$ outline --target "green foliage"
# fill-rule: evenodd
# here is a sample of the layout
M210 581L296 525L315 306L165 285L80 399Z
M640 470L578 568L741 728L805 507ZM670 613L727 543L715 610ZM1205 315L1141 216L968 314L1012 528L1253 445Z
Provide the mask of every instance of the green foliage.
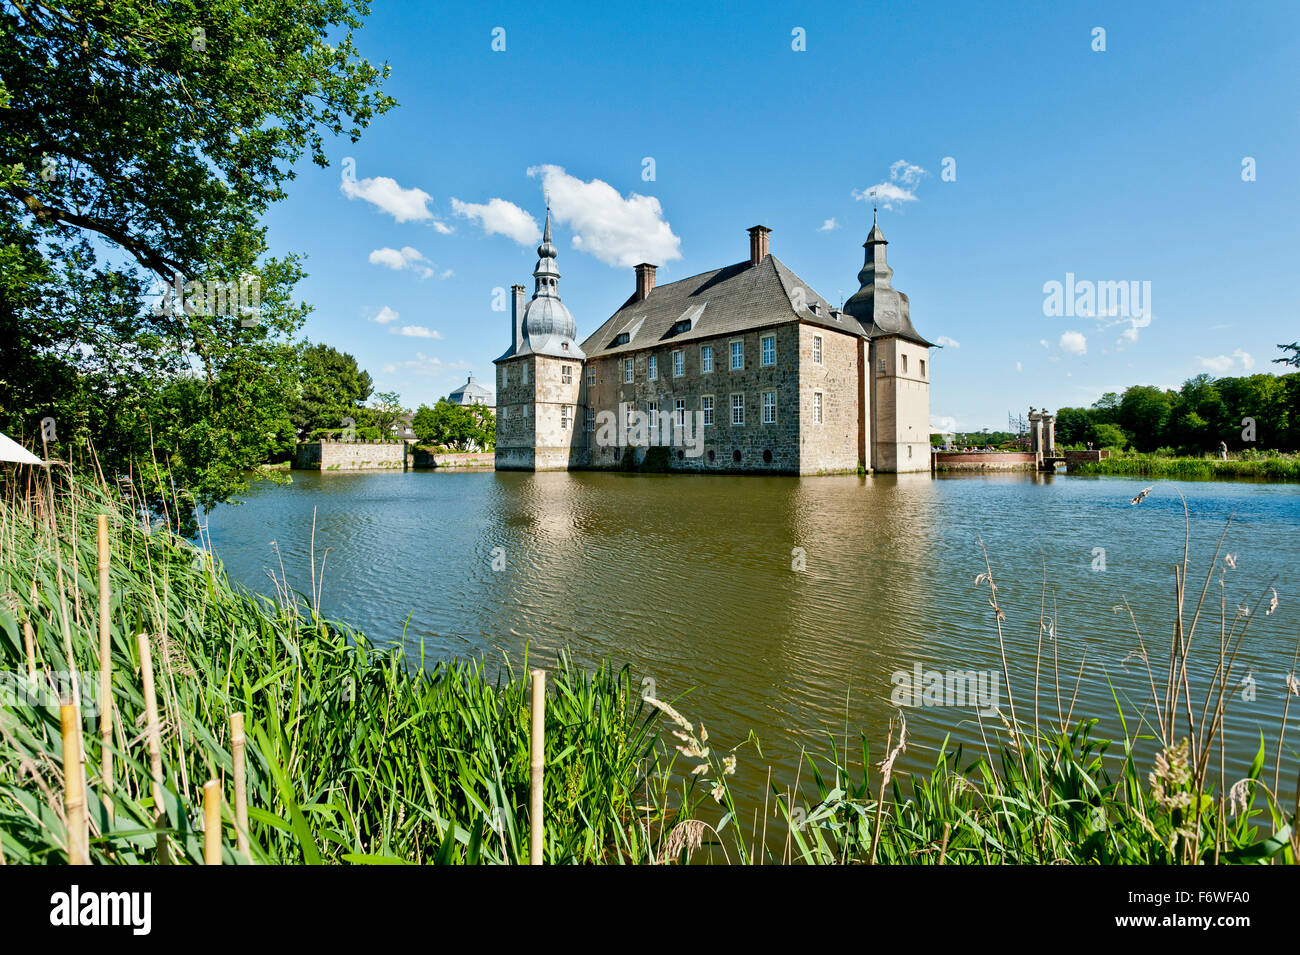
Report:
M495 445L496 422L494 414L490 408L480 405L458 405L441 398L433 407L421 405L412 419L412 429L422 444L463 450L473 447L492 449Z
M1165 391L1149 386L1133 386L1121 394L1106 393L1090 408L1061 408L1057 420L1057 438L1063 446L1126 447L1130 444L1140 452L1152 453L1167 447L1186 457L1217 450L1221 441L1234 450L1247 448L1300 451L1300 372L1278 376L1267 374L1218 378L1203 373L1186 381L1178 391Z
M1254 478L1266 480L1300 480L1300 454L1247 450L1225 461L1213 455L1203 456L1182 456L1155 453L1149 454L1138 453L1118 454L1098 462L1085 462L1071 467L1072 473L1096 475L1122 475L1176 478Z
M1126 447L1128 442L1123 430L1117 425L1108 423L1098 423L1092 427L1090 440L1096 448L1117 449L1122 449Z
M320 429L339 428L345 416L358 420L362 407L371 396L372 380L368 372L361 370L353 356L323 344L305 344L300 351L300 390L290 418L299 437L306 437Z
M394 104L377 90L386 72L357 57L352 38L366 5L348 0L306 0L291 9L274 0L218 0L200 5L117 0L111 3L0 4L0 336L0 428L30 442L44 417L55 417L59 440L51 453L64 457L91 438L96 460L108 473L130 473L143 461L158 461L150 474L149 503L158 508L176 483L193 502L208 506L244 488L251 469L284 454L294 435L298 361L292 339L308 310L291 296L303 273L297 256L271 257L261 219L304 152L324 167L324 133L358 136L372 118ZM219 302L216 289L245 292L242 306ZM183 287L179 300L152 300L176 282Z

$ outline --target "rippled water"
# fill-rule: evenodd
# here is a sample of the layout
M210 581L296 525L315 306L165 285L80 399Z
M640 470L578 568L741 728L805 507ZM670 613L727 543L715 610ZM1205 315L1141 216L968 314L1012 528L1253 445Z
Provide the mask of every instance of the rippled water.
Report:
M1162 481L1140 506L1129 505L1140 480L1039 475L834 477L662 476L591 473L435 473L352 475L294 472L294 486L257 485L240 506L220 508L208 517L211 540L232 578L269 595L282 558L291 586L307 594L314 513L316 558L325 557L322 609L382 642L402 641L415 661L422 640L426 659L532 654L546 661L567 646L578 661L630 663L667 700L688 693L678 706L690 718L704 721L719 749L757 733L763 753L742 749L737 783L749 802L763 798L768 764L780 789L793 784L801 748L866 733L876 760L887 735L895 670L1002 670L988 589L974 584L988 554L1003 608L1007 664L1021 718L1030 707L1040 635L1044 647L1040 681L1050 688L1053 656L1059 658L1065 710L1079 680L1074 715L1099 716L1106 731L1118 732L1107 677L1115 684L1130 719L1144 710L1151 690L1127 612L1115 612L1127 597L1160 680L1173 620L1173 566L1183 555L1183 493L1191 516L1191 580L1197 593L1230 515L1224 550L1237 556L1225 588L1229 615L1278 588L1277 612L1253 611L1239 666L1255 680L1255 702L1234 701L1227 732L1236 769L1250 761L1263 730L1271 764L1300 624L1300 485ZM972 707L908 708L908 748L900 767L928 768L946 732L973 745L981 736ZM1218 645L1219 592L1216 572L1199 630L1203 650ZM1296 705L1290 720L1291 787L1300 736ZM1056 621L1055 638L1039 629L1041 604ZM505 570L493 571L494 548L503 548ZM1041 706L1054 712L1055 695L1047 691ZM801 547L806 569L793 570Z

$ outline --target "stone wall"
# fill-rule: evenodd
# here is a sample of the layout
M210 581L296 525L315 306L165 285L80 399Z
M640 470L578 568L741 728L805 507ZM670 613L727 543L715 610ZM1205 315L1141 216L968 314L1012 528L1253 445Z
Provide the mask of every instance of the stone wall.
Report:
M872 341L870 371L873 382L874 405L871 416L876 430L871 467L882 472L926 471L930 469L929 450L929 356L927 348L898 338L888 338Z
M1096 449L1094 450L1067 450L1063 451L1067 468L1086 462L1097 462L1109 458L1111 453L1108 449Z
M1037 470L1037 454L1030 452L983 452L933 451L935 469L939 471L1025 470Z
M415 469L458 468L489 468L495 466L494 452L458 452L436 453L424 448L414 448L411 454L411 467Z
M578 360L536 355L529 355L501 363L497 371L497 440L494 458L497 469L563 470L584 464L587 458L582 400L583 363Z
M861 362L865 361L864 341L856 336L817 326L800 323L799 416L798 436L801 474L856 470L863 461L869 426L862 412L864 395ZM822 422L817 423L815 411L817 394L821 394ZM816 338L821 338L821 364L814 362Z
M620 448L599 446L595 416L607 409L619 419L631 408L646 414L652 401L659 415L672 415L679 398L689 416L703 411L706 396L713 399L713 422L703 426L703 453L697 457L688 456L686 447L674 447L670 457L673 470L700 471L753 471L771 473L799 473L801 469L800 422L803 411L799 381L799 357L802 346L800 323L792 322L763 329L693 341L677 347L670 343L657 347L588 361L585 402L594 411L590 461L593 467L618 467ZM774 365L761 364L762 338L774 337L776 354ZM775 423L763 422L763 394L776 394ZM732 395L743 396L743 424L732 425ZM742 344L743 368L732 371L730 364L731 342ZM673 375L673 352L683 352L683 376ZM704 347L713 347L713 371L703 371ZM633 361L633 382L624 382L624 360ZM648 366L651 354L657 359L657 378L649 379ZM644 449L636 449L638 461L644 456Z
M319 442L301 442L296 449L293 468L303 470L317 470L323 473L371 470L386 471L404 471L406 463L406 449L404 443L365 443Z

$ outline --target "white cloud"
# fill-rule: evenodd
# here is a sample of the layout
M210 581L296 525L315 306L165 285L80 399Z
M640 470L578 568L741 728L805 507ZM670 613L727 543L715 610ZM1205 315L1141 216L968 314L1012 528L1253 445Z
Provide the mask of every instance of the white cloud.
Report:
M930 415L930 427L931 433L941 433L956 432L958 424L957 419L951 416Z
M1224 375L1232 371L1247 372L1255 366L1255 358L1241 348L1234 350L1231 355L1220 355L1208 358L1199 356L1197 360L1201 367L1216 374Z
M1018 373L1023 372L1023 366L1021 362L1017 361L1016 364L1016 370Z
M853 198L871 202L891 211L897 206L916 200L915 190L924 176L928 175L927 170L900 158L891 165L889 181L876 184L863 190L852 189Z
M397 222L420 221L432 218L432 213L427 207L432 198L427 192L417 188L403 188L393 179L386 176L356 180L343 179L340 189L349 199L362 199L391 215Z
M628 267L644 262L661 265L681 257L680 238L673 234L669 223L664 220L661 204L657 198L631 193L625 198L609 184L599 179L584 181L567 173L562 167L547 164L529 168L527 172L530 177L540 177L550 199L552 213L556 220L573 228L572 247L592 255L605 264L618 267Z
M444 270L440 273L438 277L443 280L453 277L455 274L454 270L449 268Z
M417 325L406 325L399 328L394 328L389 331L394 334L399 334L405 337L423 338L432 339L442 339L441 334L435 330L431 330L426 327Z
M832 231L838 229L839 225L835 218L829 218L824 221L824 223L816 230L820 232Z
M1087 341L1085 336L1081 333L1073 331L1067 331L1062 334L1059 341L1059 347L1064 351L1071 354L1080 355L1085 355L1087 351Z
M454 228L439 220L436 220L432 223L435 230L441 234L446 235L452 234L454 232Z
M1039 340L1039 344L1046 349L1050 349L1050 344L1048 340L1044 338Z
M399 318L399 313L385 304L372 319L374 322L385 325L389 324Z
M434 356L428 356L423 353L417 353L415 358L410 360L382 365L381 372L386 375L392 375L402 372L409 372L419 375L429 375L440 374L460 369L472 369L474 365L464 360L448 363L441 360Z
M467 203L453 197L451 201L453 211L456 215L477 223L487 235L501 234L522 245L535 244L541 237L541 230L533 216L511 202L498 198L492 198L485 204Z
M405 246L399 250L386 247L374 250L369 255L370 264L382 265L388 268L399 271L409 269L416 272L423 278L428 278L433 274L432 263L421 253L416 248Z
M960 342L947 336L939 336L936 343L941 346L957 349L960 349Z

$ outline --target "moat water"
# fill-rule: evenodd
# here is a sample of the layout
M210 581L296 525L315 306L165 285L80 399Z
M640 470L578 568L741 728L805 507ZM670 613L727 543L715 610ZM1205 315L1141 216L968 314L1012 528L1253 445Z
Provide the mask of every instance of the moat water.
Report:
M769 783L783 790L794 784L803 747L825 752L832 736L861 762L860 732L867 734L873 763L881 757L895 702L926 703L903 693L902 674L987 670L1003 714L1009 703L988 587L974 582L989 560L998 589L1011 691L1022 720L1031 710L1038 651L1041 712L1056 714L1053 660L1059 661L1062 710L1081 716L1100 717L1102 735L1119 733L1109 679L1132 726L1152 715L1150 683L1125 601L1132 611L1161 690L1174 617L1173 565L1182 559L1186 497L1191 541L1189 616L1230 517L1222 553L1236 555L1223 589L1229 628L1250 620L1238 663L1227 726L1230 784L1255 754L1261 730L1268 745L1269 779L1300 627L1300 485L1161 481L1138 507L1129 502L1148 481L1054 475L826 477L664 476L587 473L294 474L292 487L258 484L239 506L223 506L209 516L209 537L232 579L271 596L282 563L292 588L309 593L313 517L317 562L324 558L323 613L351 623L379 643L404 643L410 658L485 657L494 670L504 655L549 663L566 647L580 664L626 663L692 720L703 721L717 750L744 743L752 730L763 750L742 746L735 782L747 805L760 805ZM928 769L947 733L971 755L983 749L976 705L907 706L907 750L897 764L903 771ZM1217 657L1221 596L1215 569L1193 650L1196 711ZM1295 791L1295 753L1300 749L1300 701L1294 701L1284 754L1284 790ZM1000 721L993 714L982 719L991 736ZM1276 586L1278 609L1266 613Z

